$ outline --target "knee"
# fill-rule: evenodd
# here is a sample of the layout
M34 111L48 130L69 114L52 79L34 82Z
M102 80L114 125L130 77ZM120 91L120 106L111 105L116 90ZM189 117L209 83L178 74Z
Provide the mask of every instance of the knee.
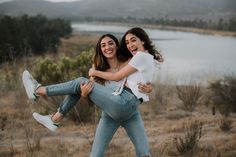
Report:
M88 81L88 79L84 77L79 77L76 79L78 82L87 81Z
M87 78L83 77L79 77L75 79L76 84L79 86L80 86L80 83L85 82L89 81L88 80Z
M87 78L83 77L79 77L77 78L72 81L74 84L74 90L78 93L80 93L80 85L82 82L86 82L89 80Z

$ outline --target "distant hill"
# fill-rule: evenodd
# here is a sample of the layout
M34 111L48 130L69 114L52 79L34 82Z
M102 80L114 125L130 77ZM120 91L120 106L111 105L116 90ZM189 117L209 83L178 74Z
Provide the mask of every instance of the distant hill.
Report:
M204 18L212 20L222 18L227 19L232 17L236 17L236 0L83 0L75 2L65 2L55 3L42 0L16 0L11 2L0 3L0 13L9 15L16 16L24 14L35 15L40 13L48 16L49 17L93 17L97 18L106 17L120 17L127 18L125 17L148 18L162 18L169 17L167 18L185 19Z

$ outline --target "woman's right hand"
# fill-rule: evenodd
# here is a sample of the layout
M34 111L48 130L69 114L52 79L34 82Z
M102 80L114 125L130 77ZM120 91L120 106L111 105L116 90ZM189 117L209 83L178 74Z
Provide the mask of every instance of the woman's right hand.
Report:
M92 91L93 87L93 82L91 81L87 81L89 82L82 82L80 85L81 93L81 97L85 98L88 97L89 93Z
M151 93L153 89L153 85L149 82L145 83L147 84L140 83L138 84L138 88L140 92L145 93Z
M94 76L96 71L95 66L93 63L92 66L89 70L88 75L89 73L89 77L93 77Z

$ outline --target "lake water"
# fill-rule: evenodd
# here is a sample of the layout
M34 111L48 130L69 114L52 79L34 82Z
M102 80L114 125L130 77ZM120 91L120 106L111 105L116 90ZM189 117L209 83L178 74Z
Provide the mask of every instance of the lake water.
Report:
M205 84L211 81L216 79L221 78L226 75L236 74L236 37L226 37L215 35L206 35L187 32L170 31L154 29L144 29L149 35L155 45L161 52L165 60L161 67L160 73L160 77L161 81L184 83L195 80ZM73 23L72 26L74 31L76 32L99 33L97 34L111 33L116 35L119 39L130 27L107 25L101 25L90 23Z

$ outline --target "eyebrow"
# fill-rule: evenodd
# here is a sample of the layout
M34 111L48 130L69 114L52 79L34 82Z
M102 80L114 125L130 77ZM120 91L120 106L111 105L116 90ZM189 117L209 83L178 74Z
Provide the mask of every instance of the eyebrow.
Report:
M132 37L128 40L132 40L137 38L134 36ZM126 41L128 41L127 39Z
M108 43L113 42L113 40L109 40ZM105 44L105 42L102 42L101 45Z

